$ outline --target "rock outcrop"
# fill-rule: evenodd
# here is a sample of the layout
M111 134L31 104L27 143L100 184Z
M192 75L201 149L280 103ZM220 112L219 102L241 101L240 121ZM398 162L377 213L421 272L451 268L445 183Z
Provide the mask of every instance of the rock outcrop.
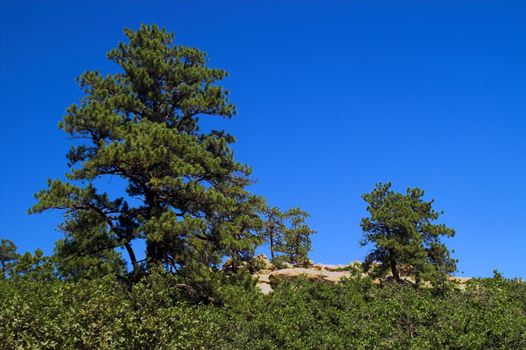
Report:
M336 283L340 281L344 278L349 278L357 275L366 276L362 271L361 262L357 261L351 263L347 265L337 265L313 264L309 267L293 267L289 264L284 268L277 270L264 254L253 259L257 259L257 265L261 267L254 275L257 279L257 286L264 294L268 294L273 291L272 286L273 281L300 277L304 277L308 279L330 283ZM471 278L461 277L450 277L449 280L458 282L461 288ZM380 280L375 280L374 283L380 283Z
M301 276L309 279L328 282L331 283L337 283L342 279L353 275L350 269L360 263L355 262L348 265L335 265L313 264L310 268L296 267L291 267L290 264L285 268L281 269L274 269L270 266L266 265L267 269L261 270L256 273L255 276L258 280L257 285L264 294L268 294L272 291L271 282L274 280L300 277Z

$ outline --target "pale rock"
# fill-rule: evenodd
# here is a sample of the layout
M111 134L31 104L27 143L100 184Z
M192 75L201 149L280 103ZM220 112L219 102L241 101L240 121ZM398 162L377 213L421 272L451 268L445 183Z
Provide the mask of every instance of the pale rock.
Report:
M270 284L268 283L258 283L257 286L261 291L262 293L266 295L273 291L273 290Z

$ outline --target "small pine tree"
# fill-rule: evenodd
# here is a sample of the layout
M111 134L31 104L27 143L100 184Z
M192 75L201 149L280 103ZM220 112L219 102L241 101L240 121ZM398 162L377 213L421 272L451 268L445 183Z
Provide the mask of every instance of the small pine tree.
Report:
M57 279L55 265L52 257L44 255L44 253L41 249L37 249L32 253L28 252L19 255L15 263L11 267L10 272L10 277L16 279L22 279L30 281L39 282L53 281Z
M454 236L455 231L442 224L433 224L443 212L436 212L432 207L434 201L423 201L424 191L418 188L408 188L406 194L397 193L391 190L391 183L383 184L379 183L371 193L365 194L361 197L368 203L367 209L370 217L363 218L361 222L364 237L361 242L362 247L370 243L375 246L365 259L365 270L372 270L372 275L376 277L384 277L390 272L392 276L397 282L401 282L403 276L411 276L414 280L417 287L422 280L433 280L454 272L456 268L456 261L450 257L450 253L440 240L441 236L450 237Z
M316 232L307 225L306 220L309 216L309 214L298 207L287 210L283 215L288 224L287 228L283 232L283 239L281 244L279 247L279 251L284 254L288 262L296 266L304 266L308 264L308 255L311 250L311 235Z
M284 213L280 211L278 207L266 207L263 214L267 217L265 221L264 220L262 232L264 238L269 244L271 259L273 261L276 257L276 251L283 243L283 234L286 228L284 221L285 217Z
M1 273L0 278L6 278L11 267L13 263L17 260L19 256L17 253L17 248L15 244L10 240L4 239L0 239L0 259Z

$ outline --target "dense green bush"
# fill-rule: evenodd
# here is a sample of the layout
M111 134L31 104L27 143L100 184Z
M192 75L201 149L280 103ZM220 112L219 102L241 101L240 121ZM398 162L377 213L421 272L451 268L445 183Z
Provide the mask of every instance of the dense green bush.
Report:
M526 288L523 283L498 279L472 281L464 292L454 289L438 294L432 289L417 290L409 286L392 285L383 287L374 286L369 280L350 280L337 285L317 284L306 282L293 282L282 286L261 305L250 330L254 339L259 339L262 348L319 349L509 349L526 349Z
M97 280L73 282L51 281L37 281L24 279L0 281L0 346L4 349L522 349L526 348L526 287L523 282L499 278L472 280L465 288L425 289L418 290L410 286L393 285L377 286L368 279L353 279L334 285L303 280L282 281L269 296L248 293L232 299L232 304L220 307L211 305L192 305L183 301L171 277L161 274L153 274L130 289L112 276Z

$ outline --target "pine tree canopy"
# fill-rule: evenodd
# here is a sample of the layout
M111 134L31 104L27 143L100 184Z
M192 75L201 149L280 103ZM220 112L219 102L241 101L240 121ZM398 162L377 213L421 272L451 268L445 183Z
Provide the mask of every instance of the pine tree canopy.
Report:
M284 215L288 222L288 227L284 230L282 243L279 250L288 258L288 262L296 266L304 266L308 264L308 255L311 250L312 243L311 240L311 235L316 232L307 225L306 220L310 215L305 211L298 207L287 210Z
M264 200L245 189L251 183L249 167L236 161L231 147L234 137L222 130L203 130L201 120L212 117L230 118L235 115L235 106L229 102L227 90L216 84L228 75L225 71L208 67L206 55L198 49L174 45L174 35L156 26L142 25L138 31L124 30L128 39L106 55L121 68L119 73L104 75L94 70L83 73L78 80L85 95L80 102L69 107L59 126L77 141L67 155L70 170L65 180L49 180L49 188L36 194L38 202L29 212L36 213L49 209L60 209L66 212L65 222L60 226L66 235L57 248L61 252L75 251L79 254L101 254L114 262L113 249L119 247L125 248L134 273L138 274L156 265L161 265L190 281L205 281L220 270L221 263L229 258L236 264L251 257L260 237L256 232L261 224L260 213ZM97 186L97 180L106 177L119 177L125 181L127 187L119 196L101 191ZM138 260L132 244L136 240L146 241L146 262ZM119 263L114 261L115 268L119 269Z
M307 212L302 210L298 207L288 209L284 212L280 211L277 207L265 207L264 212L266 219L263 224L262 233L265 240L269 242L271 257L272 261L279 266L284 262L299 266L307 265L308 261L308 255L311 250L311 240L310 236L316 232L307 225L306 220L309 216Z
M399 283L404 275L413 277L417 287L421 280L434 280L456 271L456 261L450 257L450 253L440 240L440 236L453 237L456 231L441 224L434 223L442 213L436 211L432 208L434 201L423 201L424 191L418 188L409 188L405 195L391 190L391 183L384 184L379 183L372 192L362 196L368 206L369 217L363 218L361 224L364 236L361 242L362 246L371 243L375 246L366 258L365 265L366 269L372 269L373 275L381 277L390 272Z
M0 242L0 278L6 277L7 272L10 266L10 264L18 258L17 249L16 245L10 240L5 239L1 239Z
M263 210L266 217L263 225L262 232L264 239L269 242L270 254L271 259L274 260L276 256L276 251L282 244L283 237L283 233L286 228L284 220L286 216L276 207L268 207Z

